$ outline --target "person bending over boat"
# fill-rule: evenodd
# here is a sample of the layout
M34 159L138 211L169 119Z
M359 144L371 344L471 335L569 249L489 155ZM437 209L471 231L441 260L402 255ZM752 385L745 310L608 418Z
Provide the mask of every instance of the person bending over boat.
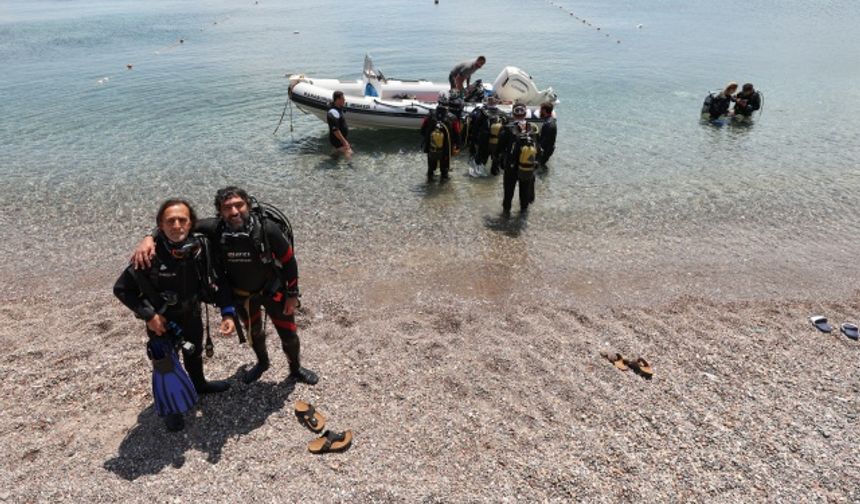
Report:
M554 152L557 134L557 129L556 120L553 116L554 104L548 101L541 104L540 111L540 117L543 121L541 125L539 137L540 150L539 165L545 168L547 162Z
M238 187L229 186L217 191L214 202L219 218L202 219L194 229L209 237L223 268L223 272L233 290L233 300L242 323L246 329L239 337L247 335L258 362L244 375L243 382L248 383L256 382L270 366L262 313L264 306L281 340L281 345L289 363L289 380L314 385L319 379L315 372L300 366L300 345L295 318L299 295L297 265L288 224L283 223L285 218L276 216ZM134 254L134 265L146 265L152 252L152 237L147 237L138 246Z
M351 156L353 152L350 144L347 139L349 132L345 117L344 107L345 103L344 93L338 90L333 92L332 105L327 114L327 121L329 128L329 140L336 152L343 153L348 160Z
M519 197L521 214L527 212L528 207L534 200L534 173L540 154L540 147L537 140L538 131L536 126L526 121L527 109L524 104L515 104L512 110L512 121L505 126L500 136L499 143L499 149L501 153L501 161L504 168L503 183L504 190L503 205L503 214L509 217L515 188L519 183Z
M146 331L149 338L147 352L153 363L153 392L157 413L163 417L168 430L177 431L184 428L183 414L195 404L197 394L222 392L230 388L227 381L207 381L204 376L202 354L203 348L203 328L200 305L201 300L216 301L221 308L222 319L220 331L224 336L233 332L235 311L226 279L215 274L209 242L204 237L190 234L197 220L194 210L186 200L170 199L160 205L156 219L158 232L154 240L154 254L149 267L137 270L131 265L122 273L113 288L115 296L139 318L146 321ZM178 365L177 347L181 348L187 376Z
M731 104L734 100L733 94L737 91L738 85L736 82L730 82L717 96L709 95L709 102L707 106L707 111L710 120L715 120L723 116L728 114Z
M449 79L450 89L459 91L463 91L465 87L471 83L471 76L479 69L483 67L486 62L486 58L483 56L479 56L475 61L464 61L456 65L449 74Z
M734 110L736 115L747 117L751 116L753 112L761 108L761 96L759 92L755 90L753 84L749 83L745 83L742 87L741 91L735 96L735 106Z
M423 150L427 155L428 164L427 175L428 182L433 182L437 165L441 171L440 181L448 180L449 176L450 162L455 146L455 138L459 136L458 123L453 122L446 106L438 103L433 115L428 115L424 120L420 129Z

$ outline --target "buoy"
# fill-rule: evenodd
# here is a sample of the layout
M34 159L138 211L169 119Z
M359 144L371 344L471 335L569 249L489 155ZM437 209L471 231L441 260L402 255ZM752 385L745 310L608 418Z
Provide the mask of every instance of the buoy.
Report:
M131 64L127 64L126 66L128 70L131 70L133 67L133 65Z
M179 43L182 44L184 43L184 39L179 39Z
M643 27L643 23L642 25L641 23L637 25L637 28L640 29Z

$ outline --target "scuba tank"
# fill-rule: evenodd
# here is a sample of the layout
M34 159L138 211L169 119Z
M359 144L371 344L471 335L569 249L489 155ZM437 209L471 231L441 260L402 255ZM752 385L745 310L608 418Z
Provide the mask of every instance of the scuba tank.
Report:
M446 134L443 123L437 122L434 127L429 136L429 144L428 155L433 159L439 159L444 158Z
M702 107L701 114L710 114L711 107L715 96L714 93L709 93L704 100Z
M498 146L499 136L503 127L503 122L501 117L497 114L494 114L489 117L490 126L489 129L489 145L490 153L495 154Z
M518 169L520 173L530 173L534 171L536 165L537 155L537 148L532 137L528 135L521 136L519 141L520 145L520 149L517 161Z

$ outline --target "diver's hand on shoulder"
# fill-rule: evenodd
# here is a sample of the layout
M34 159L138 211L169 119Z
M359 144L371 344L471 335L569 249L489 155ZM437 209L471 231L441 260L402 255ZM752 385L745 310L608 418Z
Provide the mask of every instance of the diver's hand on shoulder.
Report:
M155 254L155 245L154 238L147 236L138 244L131 257L131 261L135 269L145 269L151 267L151 259Z

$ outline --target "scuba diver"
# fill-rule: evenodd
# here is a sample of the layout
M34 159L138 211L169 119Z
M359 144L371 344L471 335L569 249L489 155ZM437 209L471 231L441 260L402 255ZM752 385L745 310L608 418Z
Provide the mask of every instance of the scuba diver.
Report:
M709 120L713 121L725 115L728 115L731 104L734 100L733 94L737 91L738 85L736 82L730 82L719 94L715 95L712 93L707 96L703 104L702 111L703 116L707 115Z
M554 106L552 102L548 101L541 104L540 111L540 117L542 121L539 134L540 154L538 161L539 165L545 168L547 162L554 152L557 134L557 127L556 120L553 116Z
M509 217L514 190L519 182L519 192L520 210L523 214L528 211L528 207L534 200L534 189L535 171L540 154L540 146L537 141L538 131L535 125L526 121L527 109L524 104L515 104L512 110L512 121L506 125L500 136L499 143L501 162L504 169L503 183L504 193L502 206L504 215Z
M204 376L202 359L203 343L203 324L201 318L201 301L215 301L221 309L222 320L219 331L226 336L234 331L234 312L229 287L222 276L217 276L213 267L210 246L207 238L190 233L197 220L194 210L186 200L170 199L160 205L156 219L158 231L154 241L154 256L149 267L137 270L130 266L126 268L113 287L114 295L139 318L145 321L148 338L147 351L153 365L152 379L154 402L158 415L163 417L168 431L178 431L184 428L184 414L197 402L197 394L224 392L230 388L227 381L207 381ZM186 373L179 364L177 349L181 349ZM206 338L207 355L211 350L211 340Z
M471 163L474 167L476 172L485 173L485 165L490 155L490 132L491 120L498 124L501 128L501 120L502 116L497 107L498 99L492 96L487 99L486 105L479 105L471 112L467 121L468 126L467 141L471 158ZM496 141L498 138L498 131L496 135Z
M735 103L734 112L736 116L742 116L749 119L753 112L761 108L761 94L755 90L753 84L749 83L745 83L742 87L740 92L735 97Z
M281 340L281 346L289 362L289 380L314 385L319 379L316 373L300 365L300 345L295 318L295 311L299 304L298 269L294 252L291 228L285 216L275 208L258 202L238 187L230 186L217 191L214 203L219 217L200 220L194 229L210 237L233 291L233 299L242 323L236 329L242 342L248 339L258 361L242 378L245 383L255 382L271 366L266 345L266 334L261 307L265 308ZM151 237L147 237L139 244L134 255L134 264L145 264L151 254Z
M456 147L455 140L459 135L458 124L452 121L452 117L445 105L440 102L432 115L428 115L423 121L420 131L422 138L422 149L427 155L428 164L427 175L427 181L432 183L437 164L441 172L440 181L449 180L450 161Z
M487 153L491 160L491 175L498 175L503 167L502 164L502 156L503 150L499 148L499 144L501 135L509 121L508 117L496 107L497 101L488 101L487 114L487 120L485 128L479 135L479 145L484 142L483 138L486 138ZM487 158L482 158L485 162Z

